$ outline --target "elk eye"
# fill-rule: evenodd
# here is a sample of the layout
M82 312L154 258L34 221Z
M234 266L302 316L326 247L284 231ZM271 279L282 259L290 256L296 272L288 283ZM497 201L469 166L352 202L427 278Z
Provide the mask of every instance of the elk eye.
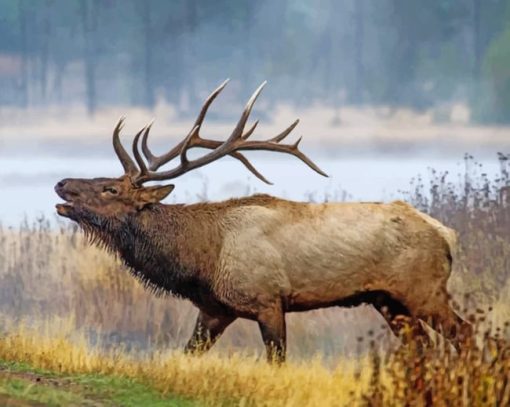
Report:
M103 192L106 192L111 194L116 195L118 194L118 190L114 187L104 187Z

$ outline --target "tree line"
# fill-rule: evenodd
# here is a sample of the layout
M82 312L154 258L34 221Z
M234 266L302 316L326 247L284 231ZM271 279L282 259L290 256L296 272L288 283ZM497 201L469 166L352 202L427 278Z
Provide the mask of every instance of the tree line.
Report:
M242 100L264 79L271 80L270 103L284 102L302 105L320 103L337 107L344 105L380 105L421 109L461 102L469 103L476 121L510 122L510 24L510 0L327 0L84 0L0 0L0 104L27 107L48 104L85 103L90 114L103 106L115 104L141 105L151 108L160 100L176 105L182 113L228 76L233 79L234 98Z

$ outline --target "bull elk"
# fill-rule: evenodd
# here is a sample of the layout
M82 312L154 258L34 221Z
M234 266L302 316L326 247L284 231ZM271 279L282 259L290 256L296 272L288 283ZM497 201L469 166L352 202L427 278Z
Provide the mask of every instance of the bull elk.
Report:
M225 86L225 81L206 100L189 134L171 150L160 156L154 155L147 145L150 124L136 134L132 145L133 159L122 146L119 136L124 121L120 119L113 133L113 147L126 173L119 178L64 179L55 186L56 193L66 202L56 205L58 214L77 222L94 242L118 254L136 277L153 289L191 300L200 310L194 330L185 350L191 352L208 350L229 325L239 317L257 321L270 359L284 360L286 343L285 313L335 306L356 306L362 303L372 304L384 317L396 333L400 315L418 325L422 319L456 344L460 335L469 331L469 326L450 309L446 287L451 270L455 233L436 220L401 201L390 203L306 203L289 201L262 194L222 202L167 205L160 202L174 190L174 185L144 186L147 182L169 180L228 155L238 160L260 180L269 183L241 152L253 150L273 151L293 155L321 175L327 175L299 149L299 140L292 144L281 144L297 125L297 120L278 135L265 141L250 140L258 122L245 129L253 105L265 84L260 86L251 97L232 133L225 142L200 137L201 128L209 106ZM188 156L188 151L195 147L211 150L193 161ZM158 172L159 168L178 157L178 162L173 168Z

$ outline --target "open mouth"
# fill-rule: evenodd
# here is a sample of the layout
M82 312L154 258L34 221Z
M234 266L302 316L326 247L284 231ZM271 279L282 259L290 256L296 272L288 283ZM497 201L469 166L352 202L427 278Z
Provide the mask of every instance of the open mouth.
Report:
M72 201L68 201L68 202L56 204L55 208L56 208L57 213L61 216L69 217L69 215L73 212L74 208L74 204Z
M68 215L71 210L72 210L74 206L72 202L67 202L65 203L60 203L55 205L58 214L62 216L64 216Z
M78 194L68 191L64 191L56 186L55 190L58 195L66 202L62 203L59 203L55 206L58 214L62 216L69 216L70 212L74 209L74 204L73 200L78 197Z

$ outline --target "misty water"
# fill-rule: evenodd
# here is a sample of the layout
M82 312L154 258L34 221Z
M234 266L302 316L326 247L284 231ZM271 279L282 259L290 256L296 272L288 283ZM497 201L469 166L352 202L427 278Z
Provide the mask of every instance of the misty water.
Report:
M461 155L456 158L406 157L374 157L366 156L357 158L333 157L314 154L313 159L330 176L326 179L307 168L304 164L293 158L269 159L262 155L253 157L252 162L275 185L266 185L251 175L238 161L227 158L173 180L177 188L165 202L171 203L178 202L192 203L201 200L219 200L256 193L267 193L284 198L296 200L312 200L388 201L403 196L402 191L410 190L410 181L420 175L427 184L432 167L438 172L449 171L448 180L456 183L464 172L465 164ZM31 220L44 216L52 220L56 217L54 207L60 200L53 190L54 184L64 177L78 177L117 176L121 174L121 166L115 158L47 157L8 158L4 156L1 161L0 172L0 190L2 198L0 212L0 220L4 226L17 226L25 217ZM495 157L478 161L483 165L479 171L494 177L499 171L499 164Z

